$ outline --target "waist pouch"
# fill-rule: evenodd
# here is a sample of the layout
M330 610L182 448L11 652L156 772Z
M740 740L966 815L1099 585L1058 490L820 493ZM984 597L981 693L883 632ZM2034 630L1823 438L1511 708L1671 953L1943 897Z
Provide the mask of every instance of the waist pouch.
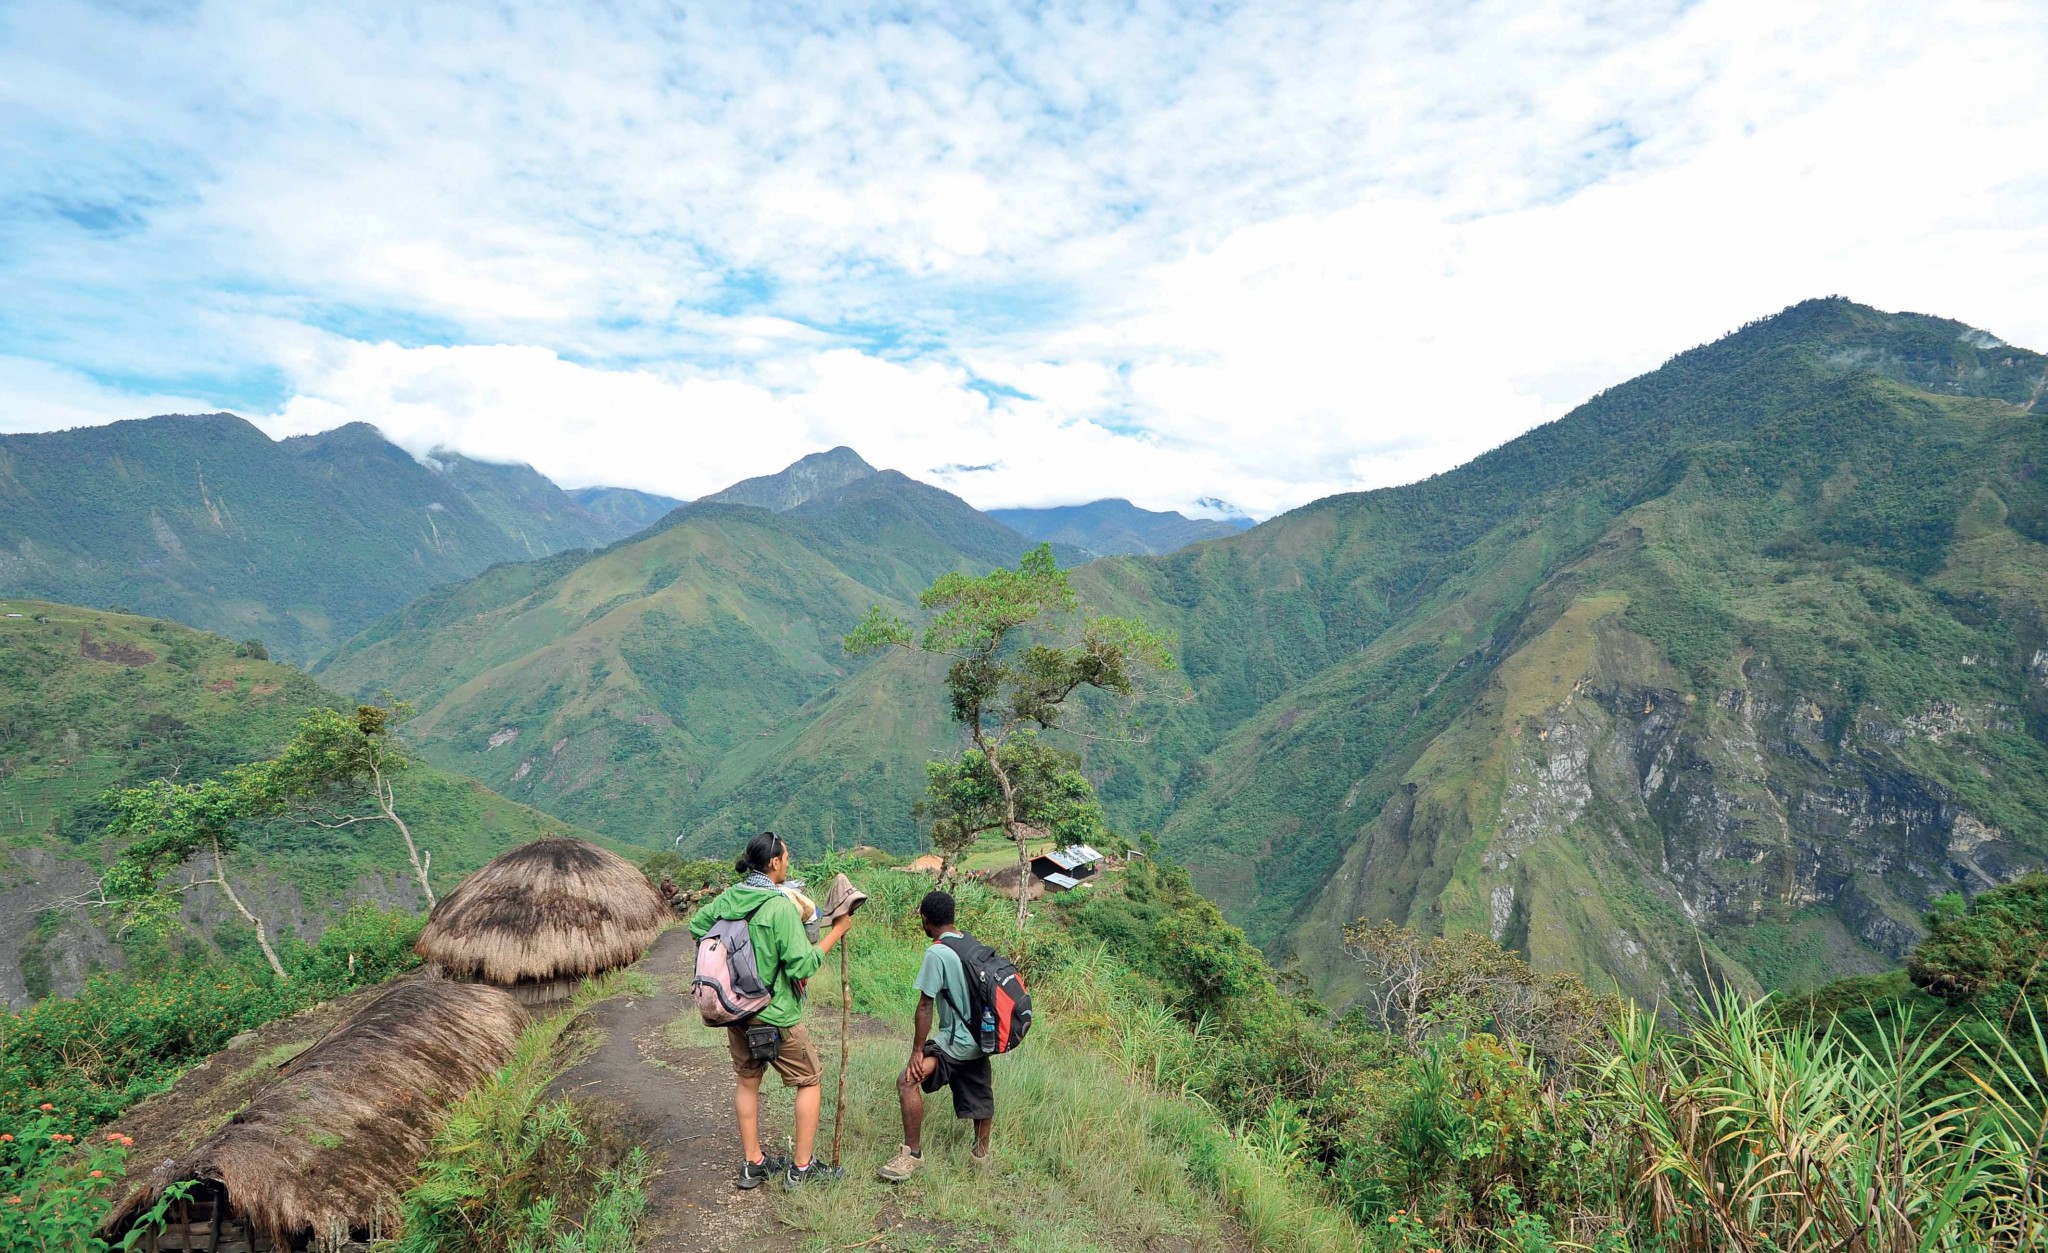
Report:
M754 1061L771 1062L777 1059L781 1053L782 1035L780 1028L769 1024L756 1022L748 1025L745 1030L750 1056Z

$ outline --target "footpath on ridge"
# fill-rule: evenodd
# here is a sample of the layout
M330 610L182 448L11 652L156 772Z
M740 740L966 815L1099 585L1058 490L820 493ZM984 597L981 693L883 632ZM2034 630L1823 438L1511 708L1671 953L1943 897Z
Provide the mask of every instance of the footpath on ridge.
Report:
M723 1047L676 1043L669 1025L696 1009L687 994L694 954L689 929L679 925L667 930L633 968L657 989L651 996L625 993L593 1005L571 1029L601 1031L602 1041L591 1055L556 1078L549 1093L574 1099L615 1122L625 1139L646 1149L656 1170L646 1184L647 1206L637 1246L646 1253L777 1253L802 1247L798 1235L776 1226L770 1192L779 1182L745 1193L733 1187L733 1171L739 1156L733 1111L731 1062ZM764 1110L764 1131L772 1144L787 1131L787 1117Z

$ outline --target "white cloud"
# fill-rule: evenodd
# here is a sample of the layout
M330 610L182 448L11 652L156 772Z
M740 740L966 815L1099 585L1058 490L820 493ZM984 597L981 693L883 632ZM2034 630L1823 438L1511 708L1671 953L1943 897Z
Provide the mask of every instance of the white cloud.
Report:
M526 460L567 482L613 481L689 496L837 442L993 506L1123 495L1160 507L1218 495L1260 513L1445 468L1688 346L1804 297L1828 293L1963 318L2019 343L2047 346L2048 115L2035 84L2048 51L2048 11L2022 4L1517 1L1326 6L1306 0L1189 12L1170 7L824 6L772 18L749 6L508 6L379 14L353 5L250 9L206 2L155 20L59 5L0 11L0 122L10 132L0 224L2 409L16 427L149 412L127 385L268 412L275 431L370 420L406 443Z
M103 424L116 418L168 413L206 413L217 407L192 397L153 391L129 391L105 385L83 374L29 358L0 355L0 432L36 432Z

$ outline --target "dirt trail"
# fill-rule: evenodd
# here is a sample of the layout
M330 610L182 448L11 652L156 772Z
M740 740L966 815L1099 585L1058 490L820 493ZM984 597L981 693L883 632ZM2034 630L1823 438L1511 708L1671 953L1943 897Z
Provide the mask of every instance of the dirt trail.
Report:
M646 1253L769 1253L800 1248L799 1238L775 1225L769 1185L746 1193L735 1189L731 1179L739 1154L731 1102L732 1077L729 1059L720 1046L679 1046L669 1038L668 1025L694 1007L686 995L694 956L688 929L678 926L667 931L634 967L658 987L654 996L623 995L592 1006L577 1026L603 1031L603 1041L592 1055L556 1079L550 1091L577 1099L614 1119L625 1135L648 1150L658 1173L647 1184L648 1205L638 1245ZM764 1110L765 1133L777 1130Z

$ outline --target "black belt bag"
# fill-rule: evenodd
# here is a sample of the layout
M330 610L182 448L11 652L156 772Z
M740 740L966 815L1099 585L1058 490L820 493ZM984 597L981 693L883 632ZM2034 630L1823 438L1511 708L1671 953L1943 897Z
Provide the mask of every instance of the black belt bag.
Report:
M782 1030L774 1025L756 1022L746 1026L745 1031L751 1059L760 1062L772 1062L779 1058L782 1044Z

